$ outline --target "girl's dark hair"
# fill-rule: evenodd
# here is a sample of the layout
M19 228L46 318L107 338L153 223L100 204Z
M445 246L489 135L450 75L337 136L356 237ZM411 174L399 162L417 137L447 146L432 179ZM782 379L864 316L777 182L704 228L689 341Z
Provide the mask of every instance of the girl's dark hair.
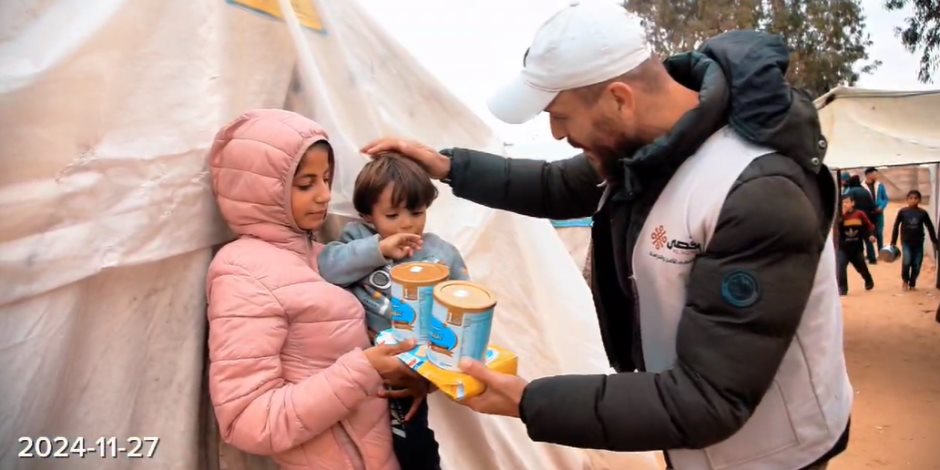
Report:
M919 199L922 199L922 195L920 191L918 190L910 190L907 195L907 197L915 196Z
M357 177L353 195L353 203L356 210L363 215L371 214L382 193L389 185L393 185L391 197L391 203L396 207L404 204L407 209L413 211L428 207L436 199L438 192L426 171L414 161L397 154L384 154L367 163Z
M326 151L328 155L329 173L329 180L332 184L332 177L335 172L335 162L333 149L327 140L320 140L311 145L304 153L295 170L295 176L304 165L306 157L309 151L315 149L321 149Z

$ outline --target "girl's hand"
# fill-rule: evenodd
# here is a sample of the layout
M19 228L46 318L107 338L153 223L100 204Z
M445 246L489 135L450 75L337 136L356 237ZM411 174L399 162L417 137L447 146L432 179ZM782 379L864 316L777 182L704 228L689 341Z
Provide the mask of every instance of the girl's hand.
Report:
M409 379L414 379L420 377L417 373L413 371L397 357L398 354L406 352L414 348L416 344L414 340L410 340L394 345L379 345L371 347L365 350L364 353L369 361L379 374L386 382L399 383L403 382Z
M421 405L426 399L427 395L436 390L432 384L423 378L420 378L407 381L408 382L402 385L406 388L399 390L380 390L379 397L390 399L397 399L409 397L413 397L413 402L411 407L404 418L405 422L410 421L419 410Z
M381 253L386 259L399 260L413 256L416 251L420 250L423 245L423 240L420 235L405 233L400 233L389 236L379 242L379 246Z

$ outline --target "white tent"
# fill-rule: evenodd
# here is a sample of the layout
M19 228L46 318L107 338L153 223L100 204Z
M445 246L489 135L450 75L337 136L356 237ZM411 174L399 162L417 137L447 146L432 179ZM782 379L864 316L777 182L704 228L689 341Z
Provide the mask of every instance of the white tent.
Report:
M328 129L339 158L334 211L350 216L351 181L364 161L355 148L386 133L414 136L434 145L462 145L499 151L500 144L487 127L457 101L351 1L294 1L300 18L287 9L286 23L263 13L277 11L272 0L100 0L3 3L0 7L0 224L0 436L0 468L148 468L171 469L259 468L269 465L219 444L204 385L205 337L204 275L215 247L231 238L215 211L204 160L214 131L243 110L258 107L290 107L311 115ZM429 229L454 242L465 255L474 278L494 288L500 299L492 340L515 350L521 358L520 374L529 378L564 373L608 372L588 289L549 222L487 209L455 198L442 186L442 197L431 210ZM511 469L652 468L653 454L614 454L530 443L519 421L477 415L436 395L432 401L432 427L437 431L447 469ZM95 453L63 459L20 459L19 436L84 438L89 448L100 437L116 436L119 446L132 436L159 436L160 444L150 459L101 458Z
M940 90L928 91L880 91L855 88L840 87L832 90L816 100L823 132L829 143L825 161L830 168L839 169L909 165L940 162L940 128L935 121L940 114Z
M828 148L824 163L831 168L840 170L873 167L903 166L929 164L932 193L928 210L936 221L940 216L940 185L937 180L940 173L940 125L936 122L940 112L940 90L924 91L886 91L839 87L830 91L815 101L819 113L822 130L828 141Z

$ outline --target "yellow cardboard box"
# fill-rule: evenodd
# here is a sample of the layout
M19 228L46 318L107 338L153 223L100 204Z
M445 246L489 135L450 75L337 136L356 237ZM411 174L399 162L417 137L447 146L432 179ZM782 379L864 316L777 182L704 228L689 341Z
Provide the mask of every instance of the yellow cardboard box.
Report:
M458 401L481 394L485 388L484 384L468 375L439 368L427 360L426 345L420 345L409 351L397 356L406 364L437 387L441 391L454 400ZM487 350L484 363L489 369L506 374L516 375L518 370L518 357L510 351L494 345L490 345ZM393 330L385 330L377 335L375 344L397 344L399 339Z

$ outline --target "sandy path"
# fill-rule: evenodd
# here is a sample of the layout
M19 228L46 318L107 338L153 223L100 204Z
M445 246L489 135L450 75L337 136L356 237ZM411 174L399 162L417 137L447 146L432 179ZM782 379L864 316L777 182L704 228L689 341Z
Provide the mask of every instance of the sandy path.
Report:
M843 298L846 340L845 345L850 377L856 392L850 443L847 452L835 460L830 467L836 470L875 469L940 469L940 326L934 319L940 296L935 287L936 269L932 260L925 260L917 292L901 292L900 262L871 266L876 285L873 291L865 292L860 277L849 267L849 295ZM892 223L897 206L888 211L888 222ZM885 242L890 240L890 224L886 224Z

